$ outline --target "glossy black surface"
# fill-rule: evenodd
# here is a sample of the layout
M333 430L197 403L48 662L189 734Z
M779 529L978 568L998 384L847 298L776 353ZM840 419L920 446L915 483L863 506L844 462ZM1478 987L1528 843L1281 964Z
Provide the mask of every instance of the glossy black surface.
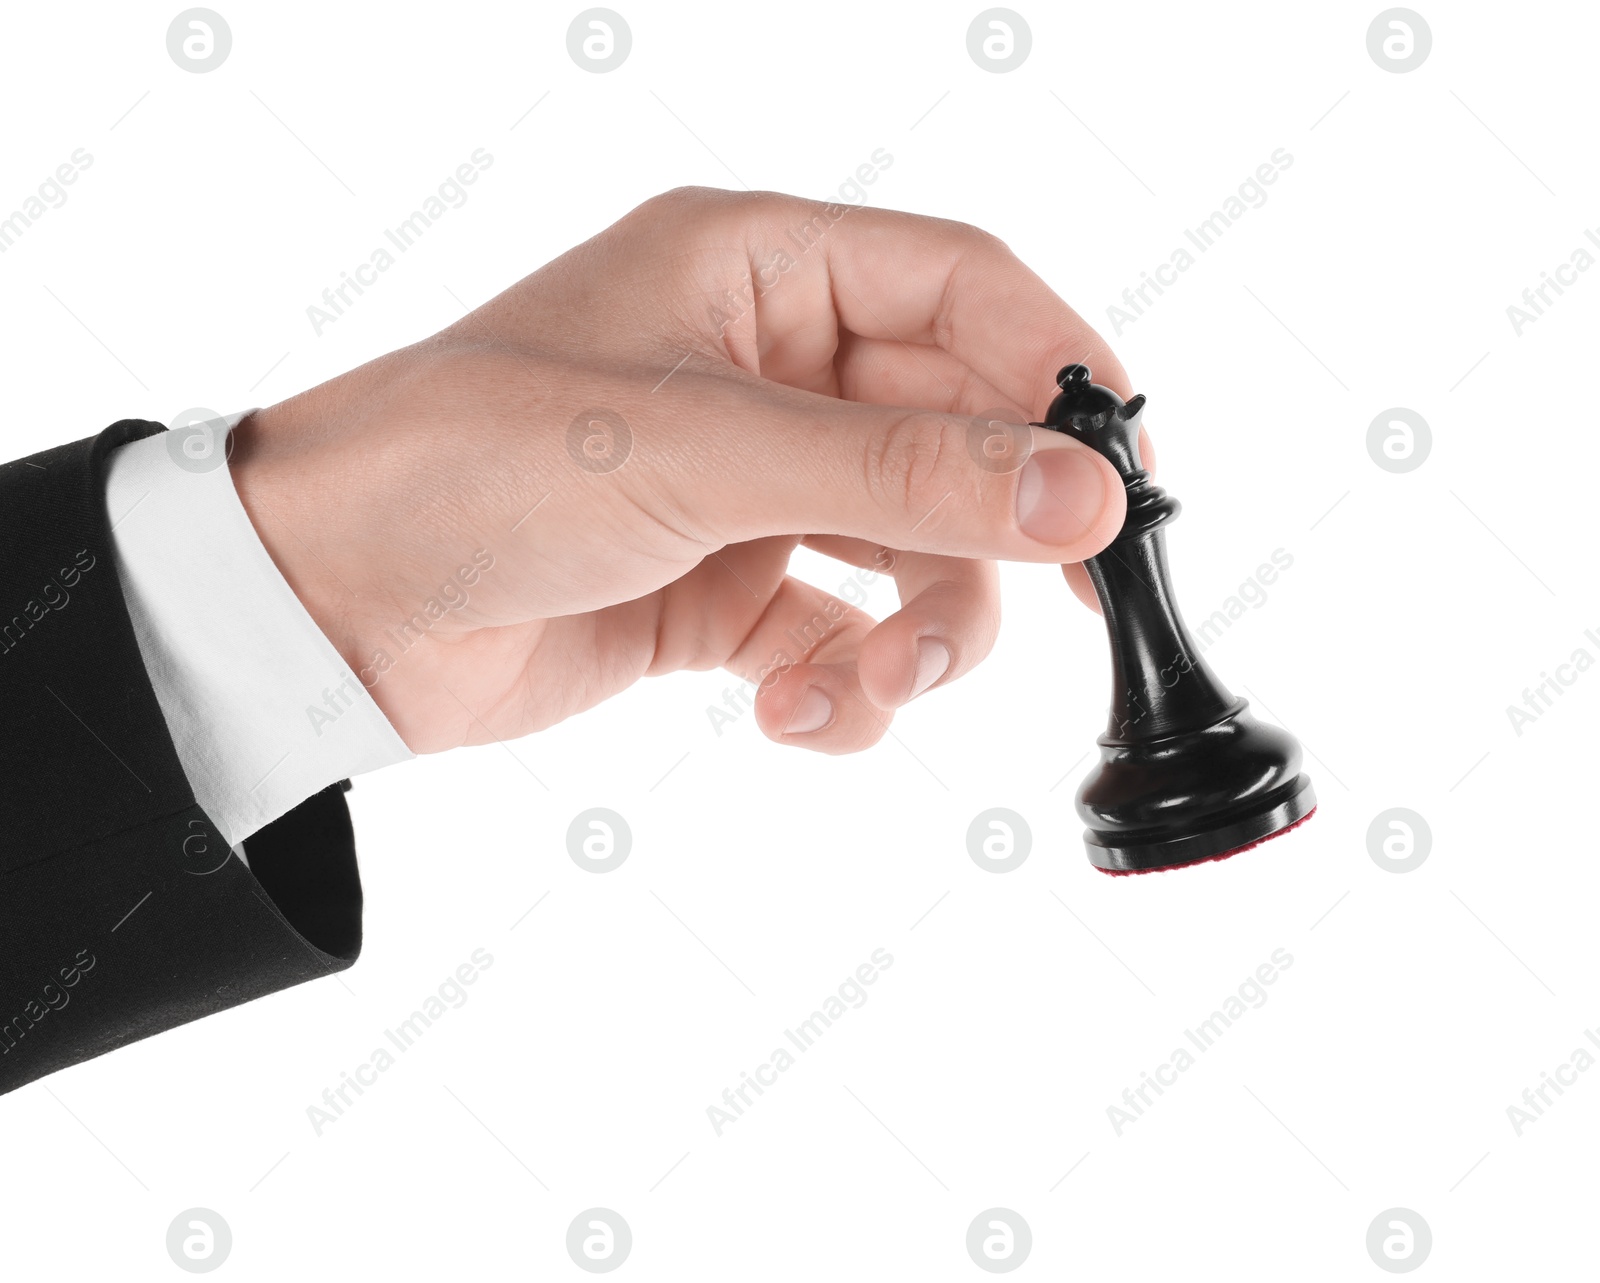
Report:
M1310 779L1300 772L1301 751L1293 736L1250 715L1247 701L1233 695L1207 665L1181 617L1170 581L1163 528L1180 512L1180 503L1151 481L1140 460L1138 441L1143 395L1124 403L1116 393L1093 382L1087 366L1066 365L1058 375L1059 392L1040 426L1067 433L1103 454L1118 469L1127 490L1128 512L1121 532L1104 552L1084 563L1103 610L1110 642L1114 685L1108 729L1098 740L1102 761L1078 789L1077 811L1089 827L1084 835L1091 863L1107 872L1143 871L1198 862L1259 841L1305 818L1316 805Z

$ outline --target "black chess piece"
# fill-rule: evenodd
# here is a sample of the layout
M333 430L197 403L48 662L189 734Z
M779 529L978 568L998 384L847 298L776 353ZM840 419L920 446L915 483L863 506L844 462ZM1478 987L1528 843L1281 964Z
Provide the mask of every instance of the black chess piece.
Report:
M1279 834L1309 818L1316 805L1312 783L1300 770L1301 749L1291 734L1251 717L1246 700L1233 696L1205 663L1181 616L1171 587L1163 527L1180 512L1180 503L1151 481L1140 460L1138 439L1144 395L1124 403L1112 390L1092 383L1089 368L1073 363L1059 371L1057 394L1041 426L1070 435L1104 455L1124 478L1128 510L1121 532L1105 551L1084 563L1101 605L1110 639L1114 687L1108 731L1097 739L1102 759L1078 790L1076 808L1088 827L1084 838L1092 865L1110 874L1146 872L1223 858Z

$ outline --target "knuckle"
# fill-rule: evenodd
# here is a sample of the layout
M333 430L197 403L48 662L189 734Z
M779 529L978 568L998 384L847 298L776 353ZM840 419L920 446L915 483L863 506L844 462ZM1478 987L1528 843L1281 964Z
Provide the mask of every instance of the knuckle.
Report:
M885 506L920 519L949 497L959 485L957 456L963 447L953 434L948 417L934 413L913 411L899 417L871 439L865 453L864 466L867 491Z
M717 189L696 185L680 185L658 194L644 203L648 205L679 207L704 201L714 193Z
M744 246L756 229L781 221L793 198L766 191L735 191L703 186L678 186L652 197L637 207L627 218L632 233L654 239L666 233L680 243L723 249L736 246L741 263L744 257Z
M699 185L685 185L670 189L651 198L638 208L642 211L679 216L691 213L698 217L725 215L736 217L775 199L770 192L735 191Z
M959 221L954 221L949 225L956 237L968 251L996 251L1009 254L1009 247L999 236L977 225Z
M658 227L664 223L680 224L698 220L717 207L720 198L726 198L731 194L709 187L686 185L668 189L645 200L631 212L630 219L650 227Z

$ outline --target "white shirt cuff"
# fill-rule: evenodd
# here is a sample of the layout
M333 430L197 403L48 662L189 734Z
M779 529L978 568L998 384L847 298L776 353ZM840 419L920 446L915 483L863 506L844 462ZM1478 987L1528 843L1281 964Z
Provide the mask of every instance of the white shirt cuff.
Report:
M225 437L250 410L210 422L154 435L118 449L111 457L106 498L117 570L144 663L196 800L232 846L328 785L414 756L277 570L237 496L225 458Z

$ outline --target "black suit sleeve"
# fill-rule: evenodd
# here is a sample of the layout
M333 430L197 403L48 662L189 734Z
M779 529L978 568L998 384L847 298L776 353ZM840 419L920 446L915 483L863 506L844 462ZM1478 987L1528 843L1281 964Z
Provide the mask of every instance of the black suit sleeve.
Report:
M351 966L360 951L362 895L343 783L324 790L247 840L248 869L195 802L143 664L116 573L104 495L109 456L118 446L163 430L158 423L124 419L94 437L0 466L0 1092L208 1014Z

